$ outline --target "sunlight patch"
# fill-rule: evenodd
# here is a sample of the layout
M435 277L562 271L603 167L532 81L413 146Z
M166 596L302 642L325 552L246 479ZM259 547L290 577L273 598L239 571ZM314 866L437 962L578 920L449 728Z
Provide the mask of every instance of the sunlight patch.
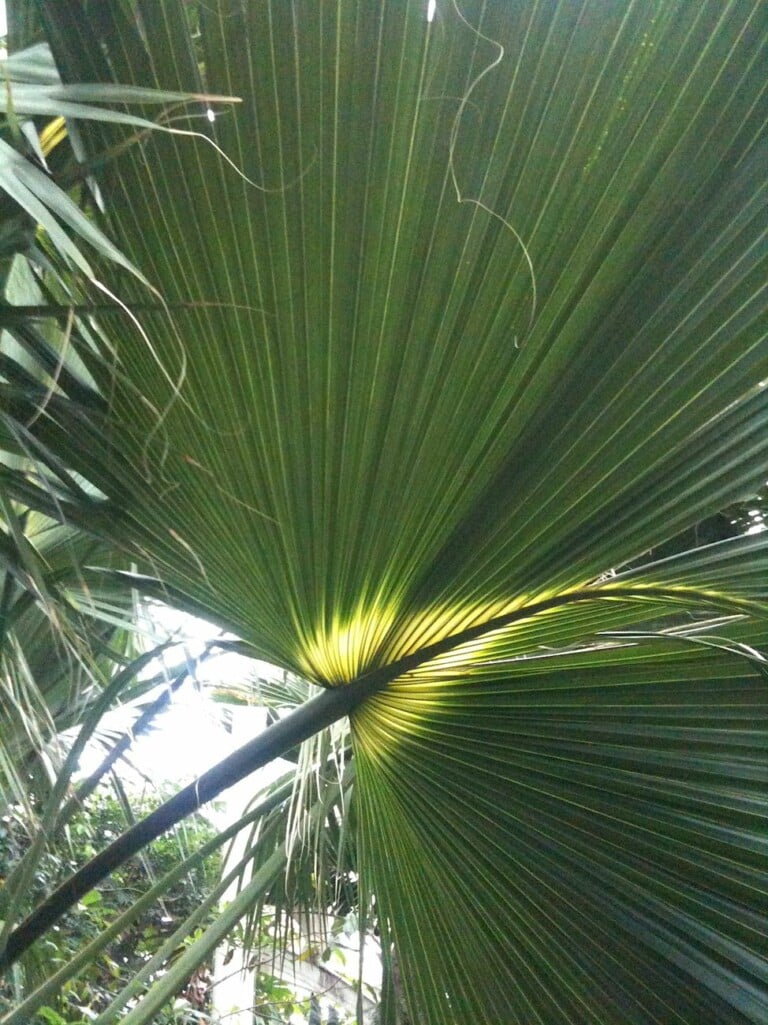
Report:
M346 621L336 620L327 632L317 632L312 640L308 642L301 656L301 660L307 673L311 678L346 684L355 679L372 666L376 657L381 651L385 639L395 618L393 612L375 608L361 611Z

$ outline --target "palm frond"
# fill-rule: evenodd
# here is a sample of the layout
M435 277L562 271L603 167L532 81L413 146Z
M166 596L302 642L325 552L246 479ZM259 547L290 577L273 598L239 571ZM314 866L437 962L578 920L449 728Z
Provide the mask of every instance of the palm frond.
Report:
M84 125L89 152L118 152L102 182L112 235L167 304L131 317L98 316L73 342L100 409L59 388L41 409L40 395L11 379L3 389L4 433L39 451L43 482L6 474L18 494L62 492L62 515L86 519L84 498L63 480L65 472L99 498L97 526L183 603L203 609L278 666L352 695L389 680L352 712L362 859L396 950L413 1014L421 1022L760 1022L766 1017L765 928L754 907L764 894L765 680L759 650L765 646L765 545L757 535L646 565L645 553L764 485L768 470L766 25L760 0L612 4L440 2L433 20L420 2L202 4L194 39L181 2L112 5L95 21L80 0L41 5L63 79L243 97L242 105L204 127L229 160L205 141L154 134L128 150L120 126ZM102 279L127 307L147 301L141 286L105 265ZM336 694L312 708L350 709ZM699 643L707 623L726 643Z

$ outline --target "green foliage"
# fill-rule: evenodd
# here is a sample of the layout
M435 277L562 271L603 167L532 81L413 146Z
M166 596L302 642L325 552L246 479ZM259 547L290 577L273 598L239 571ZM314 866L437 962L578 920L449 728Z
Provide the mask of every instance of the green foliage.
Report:
M231 629L258 654L327 690L303 706L302 736L350 710L360 893L376 901L386 947L393 942L411 1017L420 1023L762 1025L768 1016L765 921L754 908L768 887L764 857L768 540L741 536L719 515L764 488L768 470L766 23L763 0L465 3L392 2L132 3L43 0L38 6L64 82L242 96L242 106L218 117L196 110L205 139L153 134L136 145L135 125L88 124L82 132L88 155L115 157L99 180L122 262L98 245L98 285L46 215L50 243L78 279L79 317L56 320L82 370L64 375L40 354L8 360L0 391L7 496L97 533L141 567L140 585ZM125 1018L126 1025L150 1023L181 980L285 874L287 848L271 818L259 834L256 875ZM306 816L322 824L328 790L320 789ZM281 751L293 751L298 733L277 727ZM105 311L103 286L123 304Z
M118 989L128 982L188 914L196 909L217 882L221 857L214 855L191 870L164 894L162 900L139 917L123 934L100 953L77 978L66 983L54 1004L39 1010L35 1021L52 1025L82 1025L107 1006ZM188 853L215 835L212 826L200 816L188 818L182 827L154 842L137 858L125 863L106 883L86 895L48 934L24 969L32 982L64 965L81 946L94 938L121 912L130 906L154 879L164 874ZM40 860L29 895L31 904L41 899L104 844L126 827L124 805L106 788L101 788L70 821L64 838ZM209 1001L210 966L202 965L181 990L178 997L155 1020L166 1025L197 1025ZM25 818L18 808L10 807L0 822L0 879L23 854L30 842ZM0 989L0 1013L14 1006L25 986L23 978ZM133 801L132 814L142 816L160 803L160 795Z

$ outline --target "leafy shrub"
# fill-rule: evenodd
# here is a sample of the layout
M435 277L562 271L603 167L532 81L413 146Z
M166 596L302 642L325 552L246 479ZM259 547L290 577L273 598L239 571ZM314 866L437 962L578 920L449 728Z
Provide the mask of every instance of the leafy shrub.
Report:
M18 973L0 986L0 1013L11 1008L27 990L55 971L127 908L159 878L214 835L215 830L201 815L192 816L174 831L157 839L138 857L119 867L107 881L87 894L78 905L48 932ZM216 855L194 868L87 965L80 975L66 983L52 1005L41 1009L34 1020L35 1025L82 1025L104 1009L118 990L130 980L175 929L201 903L217 879L221 860ZM161 803L161 796L133 798L130 807L104 787L88 800L41 860L29 893L30 905L37 905L62 881L125 829L131 817L143 817ZM171 1004L157 1019L158 1025L198 1025L209 1018L205 1012L210 1000L210 966L202 965ZM0 881L30 846L31 835L27 820L19 808L11 806L0 821Z

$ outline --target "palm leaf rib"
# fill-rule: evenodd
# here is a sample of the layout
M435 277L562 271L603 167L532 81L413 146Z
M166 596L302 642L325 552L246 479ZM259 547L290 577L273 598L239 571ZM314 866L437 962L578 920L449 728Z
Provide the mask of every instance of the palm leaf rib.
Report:
M181 0L112 5L95 21L79 0L40 3L63 78L243 98L203 128L236 166L200 140L154 134L123 150L126 128L89 125L92 152L120 152L102 177L112 235L163 300L155 309L141 282L105 265L100 278L136 317L95 314L87 330L72 332L81 376L61 379L43 414L28 423L40 396L19 377L3 381L3 447L37 446L44 482L4 475L17 490L48 485L67 511L85 505L65 475L73 471L96 488L97 524L172 594L232 629L263 657L330 688L318 701L352 717L361 860L388 939L394 943L413 1017L423 1023L737 1025L767 1021L766 918L766 542L755 534L652 562L647 551L756 490L768 477L768 178L768 26L759 0L486 3L439 0L433 22L420 2L260 3L214 0L199 5L199 36L190 33ZM85 386L107 406L82 401Z

